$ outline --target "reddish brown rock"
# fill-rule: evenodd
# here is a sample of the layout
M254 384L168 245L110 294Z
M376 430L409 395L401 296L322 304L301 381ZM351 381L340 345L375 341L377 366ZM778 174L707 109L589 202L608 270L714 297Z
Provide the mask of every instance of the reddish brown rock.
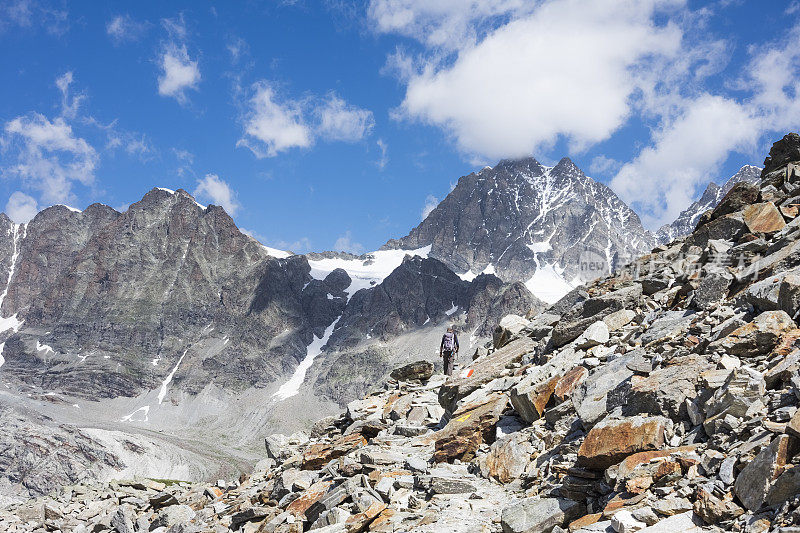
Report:
M351 451L367 444L366 438L358 432L342 437L331 443L325 443L315 444L309 447L303 455L302 469L307 470L317 470L323 467L331 460L345 455Z
M768 234L776 232L783 228L786 224L781 214L772 202L765 202L746 206L743 210L743 218L745 223L750 231L755 234L764 233Z
M325 494L333 483L332 479L325 481L319 481L313 484L300 495L301 496L286 507L286 511L290 512L297 517L301 517L304 521L306 510L321 499Z
M694 512L704 520L708 524L715 525L722 521L733 520L744 513L744 509L734 503L730 493L725 494L723 498L719 498L702 488L698 488L694 505Z
M602 513L595 513L593 514L589 514L575 520L568 525L569 532L573 532L596 523L602 519Z
M664 444L664 435L669 421L663 417L646 417L636 416L621 420L603 421L591 429L578 451L578 463L587 468L598 469L602 470L621 461L634 453L662 448Z
M492 444L489 453L480 461L480 467L483 477L494 479L502 483L509 483L518 478L524 471L530 461L534 449L531 444L529 435L518 432Z
M481 401L463 406L453 414L445 428L433 435L422 438L422 442L429 442L435 439L435 451L433 456L434 462L451 462L456 459L468 461L474 458L475 452L482 442L492 443L494 439L496 426L500 416L508 404L508 397L502 393L494 393Z
M345 523L345 530L349 533L359 533L366 530L370 523L378 517L387 507L387 505L381 502L374 502L363 512L348 517Z
M569 371L562 377L558 381L553 392L553 394L559 403L564 401L571 396L574 390L581 385L588 375L588 370L582 366L577 366Z
M765 311L757 316L753 321L738 328L727 336L710 344L709 349L720 348L730 354L742 357L749 357L768 353L775 348L782 335L796 328L795 322L783 311Z

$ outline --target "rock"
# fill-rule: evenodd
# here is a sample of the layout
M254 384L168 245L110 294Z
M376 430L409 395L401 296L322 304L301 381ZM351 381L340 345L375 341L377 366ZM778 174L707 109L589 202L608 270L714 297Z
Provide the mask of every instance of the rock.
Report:
M553 347L560 347L576 339L592 324L617 311L637 307L642 295L642 286L637 283L599 296L593 297L575 305L558 323L553 330L551 340Z
M766 501L768 505L776 507L796 497L800 492L800 468L794 466L789 468L779 475L770 488L767 494Z
M522 382L512 389L511 402L517 412L526 422L531 423L540 418L544 413L546 406L550 399L560 379L558 376L540 383L534 387L526 389L526 383Z
M772 202L767 202L763 203L758 203L746 206L743 210L743 219L750 232L755 234L772 233L779 231L786 225L784 218Z
M746 182L740 182L733 186L713 211L711 217L712 220L741 210L750 204L754 204L758 201L759 189L758 185L753 184Z
M134 533L134 525L129 515L120 506L111 518L111 525L116 533Z
M788 274L782 278L778 292L778 305L780 309L784 311L790 316L795 317L800 309L800 274L793 274Z
M393 379L400 381L416 380L427 381L433 375L434 369L434 365L428 361L420 360L422 361L416 361L395 369L391 372L390 377Z
M367 509L360 513L350 516L346 521L344 530L348 533L358 533L366 530L370 523L378 517L387 507L387 505L381 502L373 502Z
M701 373L714 368L705 358L697 356L690 356L675 359L670 365L651 372L647 378L633 381L626 404L623 408L623 412L627 415L633 415L646 413L666 416L677 420L688 415L683 404L688 399L693 399L696 395L696 385L700 378Z
M584 349L603 344L609 341L609 329L604 321L600 320L593 323L576 339L575 343L576 349Z
M584 382L589 373L589 372L584 366L576 366L559 379L553 392L553 396L555 397L557 402L562 402L571 397L572 393Z
M433 462L451 462L456 459L463 461L471 460L480 445L485 442L491 443L494 439L495 428L500 416L508 404L508 397L503 393L494 393L477 402L465 405L455 412L446 426L432 437L435 449L433 457Z
M333 484L332 480L322 480L314 483L307 488L293 501L284 509L295 516L305 518L305 513L309 508L315 504L326 494Z
M743 367L732 370L723 385L715 391L714 395L705 403L705 410L707 417L730 415L739 418L743 417L753 406L755 402L760 402L764 395L766 387L765 381L759 372L749 367Z
M726 337L713 342L709 346L710 350L718 348L725 350L730 354L742 357L751 357L767 353L774 348L783 333L796 328L794 321L783 311L766 311L757 316L753 321L735 330Z
M452 477L433 476L431 480L431 492L435 494L456 494L471 493L476 490L475 486L466 480Z
M648 329L642 334L641 339L642 346L646 346L657 341L673 339L685 334L694 317L695 313L682 311L668 311L651 323Z
M602 418L616 406L614 400L610 401L607 395L633 376L633 372L626 365L633 361L635 357L628 355L618 358L591 373L585 380L573 393L571 400L585 428L589 428Z
M800 136L796 133L789 133L780 140L774 143L770 149L769 156L765 159L762 173L762 177L777 169L781 168L791 162L800 161Z
M153 520L150 529L151 531L160 527L169 528L174 526L186 524L192 520L197 514L187 505L174 505L166 507L159 511Z
M613 332L618 330L630 323L636 315L635 311L628 309L621 309L621 310L614 312L603 318L603 322L607 325L609 331Z
M177 505L179 503L176 497L170 493L164 492L160 492L150 497L149 502L152 507L156 509L173 505Z
M701 280L699 285L692 296L692 306L697 309L705 309L713 306L725 298L729 287L733 281L734 277L727 272L722 271L708 272Z
M522 330L528 326L529 322L526 318L518 315L511 314L503 317L493 332L493 345L496 349L505 346L511 339L519 334Z
M585 512L585 507L577 501L557 498L528 498L511 505L502 510L501 523L504 533L549 533L556 525L560 527L580 516Z
M660 521L653 525L639 531L642 533L702 533L703 530L698 526L696 522L700 522L699 517L695 518L694 514L691 510L685 513L675 515Z
M666 516L671 516L684 513L693 509L693 505L688 499L674 496L658 499L652 504L652 507L656 513Z
M643 529L648 525L635 519L630 511L623 509L614 514L611 521L611 524L614 530L618 533L629 533Z
M670 424L669 420L662 417L648 417L636 416L621 420L607 419L596 425L590 430L578 451L578 464L587 468L603 470L637 452L660 449L665 444L665 433Z
M486 478L493 479L501 483L508 483L520 477L529 463L534 449L531 444L529 434L518 432L495 442L491 446L488 454L481 458L480 465L481 475Z
M476 360L468 370L472 371L469 375L465 372L450 377L440 389L438 395L440 405L451 412L456 410L458 401L477 390L482 386L499 377L505 372L507 366L519 362L524 355L532 351L536 345L535 341L527 337L523 337L513 341L493 353L490 357L486 357Z
M736 479L734 486L734 490L738 498L749 511L757 511L765 501L771 485L781 472L786 464L789 456L790 437L786 435L779 435L752 460L745 467Z
M731 497L719 498L712 493L700 487L697 492L694 507L694 512L708 524L715 525L721 522L734 519L741 515L746 511L734 503Z
M331 443L312 444L303 454L302 470L317 470L321 468L331 460L345 455L351 451L367 444L366 438L358 432L350 435L344 436Z

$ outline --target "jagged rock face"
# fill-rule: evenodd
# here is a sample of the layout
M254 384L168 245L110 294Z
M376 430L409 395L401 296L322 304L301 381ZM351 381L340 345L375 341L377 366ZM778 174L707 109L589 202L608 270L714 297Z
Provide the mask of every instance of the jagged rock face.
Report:
M666 244L680 237L690 234L696 227L702 214L716 207L725 195L732 189L734 185L741 182L758 183L762 169L751 165L745 165L725 182L722 187L713 182L708 185L700 199L681 212L679 216L672 223L662 226L655 235L657 244Z
M502 161L496 166L460 178L457 186L407 237L387 243L386 248L418 248L431 245L430 256L441 260L459 273L495 272L506 281L524 281L536 296L546 292L547 280L560 279L563 294L569 289L565 282L592 280L648 250L652 243L652 237L642 226L638 216L607 187L589 178L566 157L554 167L545 167L531 158L522 160ZM533 278L538 271L541 277Z

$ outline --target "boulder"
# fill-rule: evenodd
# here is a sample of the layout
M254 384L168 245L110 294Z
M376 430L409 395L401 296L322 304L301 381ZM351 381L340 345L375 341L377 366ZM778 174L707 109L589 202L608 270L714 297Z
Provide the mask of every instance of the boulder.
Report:
M749 205L758 202L759 190L759 186L748 182L739 182L733 186L714 209L710 218L714 220L726 215L739 211Z
M693 511L687 511L687 512L675 515L660 521L653 525L638 531L641 533L702 533L702 528L698 526L700 519L694 515Z
M571 400L585 428L589 428L602 418L615 407L620 404L615 397L609 401L609 394L623 384L629 381L634 374L627 365L635 359L633 355L627 354L614 360L589 374L581 385L573 392Z
M589 298L582 302L575 304L553 329L551 340L553 347L560 347L576 339L590 326L594 323L617 311L624 309L634 309L640 304L642 293L642 285L637 282L629 286L595 297Z
M421 360L419 361L413 362L393 370L390 375L391 378L399 381L418 380L427 381L432 375L434 371L434 365L428 361Z
M526 318L515 314L511 314L503 317L493 331L493 346L497 349L507 344L510 340L521 332L524 328L528 326L529 322Z
M721 522L734 519L744 514L745 510L735 503L729 493L725 495L721 498L716 496L713 491L706 490L703 488L698 488L694 505L694 512L706 523L710 525L715 525Z
M790 456L789 446L791 437L784 435L779 435L751 461L745 467L736 479L734 486L734 492L745 507L751 511L757 511L765 502L772 483L782 472Z
M628 309L621 309L621 310L614 312L603 318L603 320L608 328L608 330L612 332L620 329L630 323L634 319L636 315L635 311Z
M800 492L800 468L795 466L789 468L779 475L770 488L766 497L766 501L768 505L777 507L785 502L795 498Z
M713 396L706 401L705 406L706 417L711 417L729 414L738 418L744 417L747 412L751 409L755 402L760 402L764 395L766 388L766 383L760 372L750 367L741 367L731 371L723 385L714 392Z
M763 203L758 203L746 206L743 210L743 219L750 232L756 234L769 234L774 233L782 229L786 224L781 214L772 202L765 202Z
M725 271L720 270L708 272L701 280L692 297L692 306L697 309L707 309L719 303L727 295L728 289L734 279L733 275Z
M709 241L716 240L737 240L743 236L747 231L747 227L740 212L734 212L714 219L704 224L698 223L698 227L694 231L686 240L685 246L699 246L702 250L708 245Z
M530 437L527 433L517 432L495 442L491 446L488 454L481 458L480 465L481 475L488 479L493 479L501 483L508 483L520 477L529 463L534 449L530 441Z
M800 308L800 274L790 273L783 277L779 285L777 300L778 307L792 317L796 316Z
M647 330L642 334L641 339L642 347L657 341L673 339L683 335L688 330L689 326L694 318L695 313L690 311L667 311L651 323Z
M504 533L550 533L556 526L560 527L584 514L585 508L583 504L572 500L557 498L526 498L502 510L501 523Z
M769 151L769 155L764 162L764 167L762 171L762 177L777 169L781 168L791 162L800 161L800 136L796 133L789 133L780 140L774 143Z
M546 405L558 384L562 375L579 364L582 357L582 352L577 352L571 348L565 348L559 352L549 361L543 365L530 367L529 371L511 390L510 399L515 410L526 422L531 423L542 416Z
M783 311L778 310L774 311L767 311L760 314L751 322L738 328L727 336L711 343L709 349L721 349L730 354L742 357L751 357L769 353L775 346L783 333L796 328L796 323Z
M665 433L671 425L669 420L663 417L648 417L636 416L620 420L607 419L594 426L589 432L578 451L578 464L591 469L603 470L621 461L634 453L663 448L665 441Z
M311 445L303 454L302 465L302 469L307 470L317 470L323 467L331 460L341 457L358 448L367 444L367 442L363 435L359 433L354 433L339 438L331 443L319 443Z
M496 392L478 401L460 407L453 415L445 427L434 435L421 437L425 443L434 440L433 462L451 462L455 460L468 461L472 459L482 443L492 443L494 439L496 426L500 416L508 404L508 398L504 393Z
M585 367L581 366L577 366L558 379L553 394L553 395L558 403L562 402L571 397L573 393L585 380L589 373Z
M603 344L609 341L609 329L605 322L600 320L591 324L575 341L575 347L578 349L584 349Z
M716 368L704 358L699 356L685 356L672 361L670 365L651 372L648 377L633 381L626 403L623 407L623 411L626 415L647 414L662 415L675 419L686 418L684 403L687 399L693 399L696 395L696 387L702 372Z

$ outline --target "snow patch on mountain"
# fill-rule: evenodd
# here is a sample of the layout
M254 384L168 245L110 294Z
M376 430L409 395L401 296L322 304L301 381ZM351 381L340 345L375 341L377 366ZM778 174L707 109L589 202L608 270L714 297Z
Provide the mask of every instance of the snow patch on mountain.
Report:
M282 385L273 395L274 401L282 401L298 394L301 386L305 379L307 371L311 368L315 358L322 353L322 349L327 343L341 317L335 319L326 329L322 337L315 336L307 348L307 353L289 380Z
M532 277L525 282L526 287L539 299L549 304L555 303L570 291L582 283L578 278L568 281L564 278L563 274L564 270L553 264L544 264L538 266Z
M411 250L396 249L392 250L381 250L369 253L357 258L336 257L308 260L311 270L310 274L314 279L323 280L332 272L338 268L345 270L350 278L352 283L345 289L349 299L357 292L362 289L369 288L381 282L399 266L406 255L417 256L427 258L431 249L431 245Z
M160 391L158 395L158 404L161 405L167 393L168 387L172 380L179 367L185 356L188 351L187 348L182 355L176 365L163 382Z

